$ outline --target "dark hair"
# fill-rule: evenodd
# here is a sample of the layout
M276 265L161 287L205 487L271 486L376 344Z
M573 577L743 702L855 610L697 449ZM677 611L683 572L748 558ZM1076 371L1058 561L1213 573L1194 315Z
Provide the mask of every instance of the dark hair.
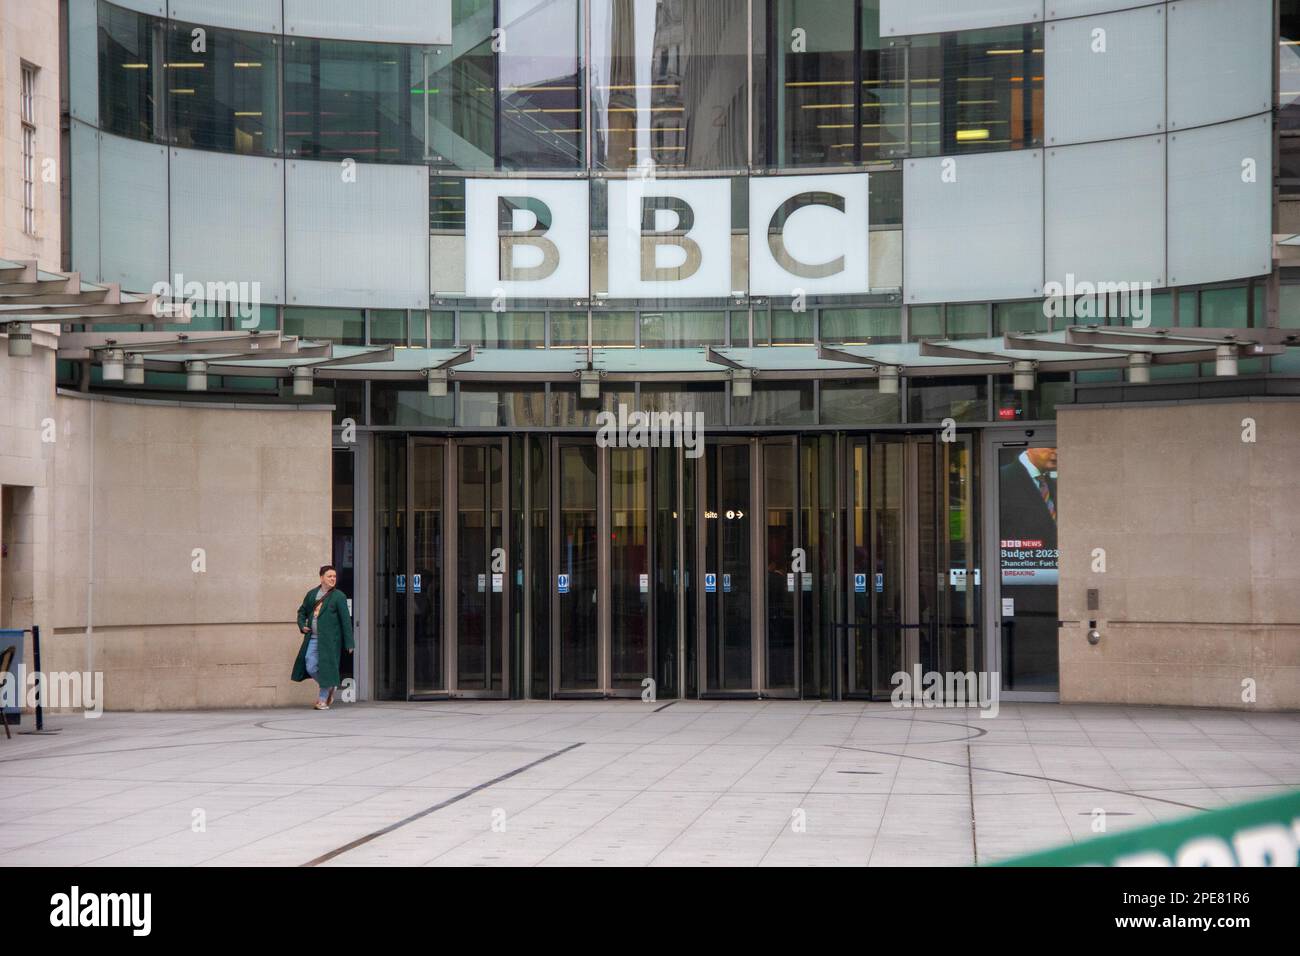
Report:
M325 573L336 570L333 565L326 564L320 567L318 574L320 576L324 576Z

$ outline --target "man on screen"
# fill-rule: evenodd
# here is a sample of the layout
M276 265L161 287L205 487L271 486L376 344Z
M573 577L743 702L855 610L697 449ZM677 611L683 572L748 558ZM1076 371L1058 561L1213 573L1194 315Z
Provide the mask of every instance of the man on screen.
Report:
M1026 449L1013 461L1002 466L1000 471L1003 524L1000 534L1002 538L1041 539L1043 548L1057 548L1057 452L1055 448L1038 447Z

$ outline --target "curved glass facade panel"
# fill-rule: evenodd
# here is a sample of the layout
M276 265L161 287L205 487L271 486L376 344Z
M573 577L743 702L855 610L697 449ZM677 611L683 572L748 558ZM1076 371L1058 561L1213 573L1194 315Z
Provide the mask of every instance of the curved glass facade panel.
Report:
M298 38L288 40L284 64L285 120L284 142L287 155L318 159L351 159L372 162L418 162L424 158L424 102L425 50L401 45Z
M183 147L208 149L248 155L274 155L280 152L279 123L280 117L278 68L280 44L278 37L232 30L212 30L196 25L172 21L168 27L164 78L170 143Z
M593 0L590 7L592 167L621 170L651 164L657 168L723 169L744 167L748 162L748 22L745 0Z
M100 126L104 131L137 139L154 139L157 107L157 85L160 71L162 37L155 27L156 21L152 18L101 2L99 9L98 47L99 67Z

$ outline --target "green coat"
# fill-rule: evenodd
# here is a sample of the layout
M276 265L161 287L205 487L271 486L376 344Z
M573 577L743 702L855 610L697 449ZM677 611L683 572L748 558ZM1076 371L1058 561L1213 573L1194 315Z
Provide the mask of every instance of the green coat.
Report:
M326 599L317 621L318 655L318 671L317 680L321 687L331 687L340 685L339 664L343 648L354 649L352 626L346 597L339 589L335 587ZM307 592L297 614L299 630L310 627L318 586ZM306 667L306 655L311 633L305 633L291 675L292 681L303 681L309 678Z

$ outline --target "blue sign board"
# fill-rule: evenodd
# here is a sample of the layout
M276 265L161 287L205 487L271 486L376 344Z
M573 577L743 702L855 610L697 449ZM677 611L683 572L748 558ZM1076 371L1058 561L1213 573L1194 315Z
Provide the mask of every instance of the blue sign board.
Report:
M731 593L731 575L727 573L723 573L723 587L724 593Z
M567 574L561 573L557 575L557 587L558 593L563 594L569 593L570 584L569 580L570 576Z
M884 577L883 573L876 573L875 576L874 588L876 593L882 593L884 586Z
M417 594L421 594L421 576L419 573L412 575L412 581L413 593Z
M866 574L862 573L854 573L854 589L855 593L866 593Z
M396 587L397 593L401 594L406 592L406 574L396 575Z
M717 576L716 573L705 573L705 587L706 593L716 593Z

